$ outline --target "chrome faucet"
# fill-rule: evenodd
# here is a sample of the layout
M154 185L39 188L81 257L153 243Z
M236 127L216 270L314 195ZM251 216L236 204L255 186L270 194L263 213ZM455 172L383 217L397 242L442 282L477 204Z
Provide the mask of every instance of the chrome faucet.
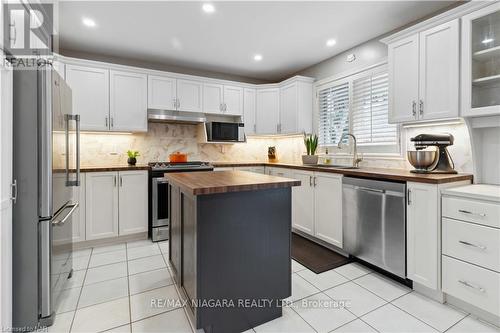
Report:
M342 141L345 136L351 136L354 142L353 155L353 165L351 165L355 168L359 168L359 164L362 160L362 158L358 158L357 149L357 142L356 138L353 134L349 133L344 133L341 137L338 143L338 148L340 149L342 145Z

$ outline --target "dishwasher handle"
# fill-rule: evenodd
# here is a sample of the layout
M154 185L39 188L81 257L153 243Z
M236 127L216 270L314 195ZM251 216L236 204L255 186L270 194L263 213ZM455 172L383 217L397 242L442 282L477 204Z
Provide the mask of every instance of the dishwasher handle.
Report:
M380 193L382 194L386 193L386 191L382 189L377 189L364 187L358 186L354 186L355 191L356 190L360 190L364 191Z
M404 197L406 193L402 192L389 190L373 188L366 187L354 185L355 186L351 186L352 189L362 191L375 193L383 195L386 195L398 197Z

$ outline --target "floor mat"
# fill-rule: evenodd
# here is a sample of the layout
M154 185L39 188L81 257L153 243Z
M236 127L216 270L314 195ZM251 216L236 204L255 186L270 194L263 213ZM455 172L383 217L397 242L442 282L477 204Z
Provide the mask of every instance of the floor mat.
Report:
M292 247L291 254L293 259L317 274L333 269L351 262L349 258L343 256L331 250L294 233L292 233Z

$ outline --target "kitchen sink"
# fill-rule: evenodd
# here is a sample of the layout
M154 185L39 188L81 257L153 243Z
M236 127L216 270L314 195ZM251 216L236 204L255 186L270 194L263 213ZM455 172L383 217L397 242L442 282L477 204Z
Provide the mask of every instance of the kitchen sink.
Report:
M318 164L317 167L331 168L342 169L359 169L359 167L343 165L325 164Z

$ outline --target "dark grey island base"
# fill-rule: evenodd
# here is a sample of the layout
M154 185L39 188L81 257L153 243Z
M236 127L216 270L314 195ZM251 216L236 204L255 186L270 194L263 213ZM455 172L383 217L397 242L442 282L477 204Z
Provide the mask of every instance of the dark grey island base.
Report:
M188 310L189 317L195 327L210 332L241 332L276 318L282 315L281 301L291 295L291 186L301 183L289 179L260 175L252 182L260 184L253 190L237 191L235 187L225 185L225 191L207 191L214 194L193 194L201 192L193 188L197 185L189 182L196 179L180 179L175 176L184 174L166 174L170 184L170 204L171 208L169 254L169 258L175 281ZM218 177L227 177L221 182L245 182L243 188L248 185L250 172L210 172ZM211 177L203 172L193 173L191 177ZM204 189L210 188L207 178L202 178ZM265 187L261 181L268 181L270 186Z

